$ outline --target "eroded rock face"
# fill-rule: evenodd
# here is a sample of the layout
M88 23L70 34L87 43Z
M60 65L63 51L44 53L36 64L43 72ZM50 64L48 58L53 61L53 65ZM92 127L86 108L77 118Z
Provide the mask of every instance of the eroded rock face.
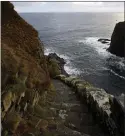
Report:
M47 63L49 71L51 77L54 77L58 75L63 74L68 76L68 73L65 71L64 66L66 63L64 59L59 57L56 53L50 53L47 57L46 55Z
M125 22L120 22L118 23L117 23L114 29L111 39L111 43L109 48L108 49L109 53L110 51L111 53L121 57L125 57Z
M38 32L30 25L18 15L13 6L10 2L1 2L1 15L2 19L1 26L1 45L2 61L1 66L2 64L2 91L1 95L2 99L1 101L2 109L2 125L3 129L2 134L11 135L22 135L22 132L26 131L26 135L30 134L30 130L36 131L32 134L39 132L40 133L39 127L37 126L41 125L42 127L47 126L43 123L39 122L36 127L29 125L29 122L33 124L33 120L28 119L29 113L34 119L38 111L40 111L39 115L42 114L42 106L43 102L45 106L46 96L49 90L50 93L53 88L50 81L50 78L47 66L46 57L45 59L44 53L43 46L38 37ZM40 116L38 120L41 120ZM36 111L34 110L38 107Z
M1 44L2 50L1 48L2 56L2 81L3 88L6 84L14 82L13 81L12 77L17 76L20 78L26 79L26 85L31 88L39 88L44 86L48 86L46 85L49 84L49 76L48 72L45 58L43 50L39 40L37 31L20 17L14 10L14 8L12 4L8 2L2 2L1 4L2 12L1 14L2 18L1 37Z

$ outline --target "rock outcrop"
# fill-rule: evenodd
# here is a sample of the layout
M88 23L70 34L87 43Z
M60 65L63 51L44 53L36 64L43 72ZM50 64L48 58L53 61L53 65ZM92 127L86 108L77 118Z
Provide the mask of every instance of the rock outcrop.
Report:
M14 6L9 2L1 2L1 20L2 18L1 26L1 48L2 60L1 64L2 70L2 81L1 104L2 114L1 112L2 120L2 135L9 135L9 136L18 134L19 136L23 134L25 135L29 135L29 133L36 135L40 135L42 131L47 128L48 122L44 119L47 114L47 110L43 109L43 104L45 108L47 99L51 99L49 98L52 97L52 92L54 92L54 88L51 83L49 74L47 66L46 58L44 54L43 46L38 37L38 32L30 25L26 21L22 19L14 9ZM51 93L51 95L48 94ZM43 116L44 113L44 118Z
M125 126L124 124L125 118L124 101L124 95L123 98L123 104L119 103L122 101L117 98L107 93L104 89L98 88L95 87L84 80L81 80L76 77L68 76L70 77L68 77L64 75L59 75L55 78L60 80L69 86L72 87L76 94L80 97L81 101L87 104L93 114L93 115L97 121L103 128L104 129L109 132L111 136L117 136L124 135L124 130Z
M110 39L107 39L101 38L97 40L103 44L105 44L109 45L110 41Z
M51 53L47 56L46 57L47 63L49 72L51 77L54 77L60 74L63 74L68 76L68 73L65 71L64 66L66 63L64 59L59 57L56 53Z
M117 23L114 29L111 39L111 43L109 48L108 49L109 53L110 51L111 53L117 55L115 56L125 57L125 22L121 22Z

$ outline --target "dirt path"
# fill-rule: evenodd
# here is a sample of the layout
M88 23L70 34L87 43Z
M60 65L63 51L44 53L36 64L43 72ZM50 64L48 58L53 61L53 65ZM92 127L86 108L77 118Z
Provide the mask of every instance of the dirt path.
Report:
M105 134L104 133L100 128L95 122L92 117L91 112L90 114L86 105L80 103L80 102L77 98L72 89L60 81L56 80L52 80L57 92L55 99L52 105L51 106L51 110L55 110L57 114L56 119L62 120L60 124L58 124L58 129L57 127L56 134L59 136L107 136L109 135Z

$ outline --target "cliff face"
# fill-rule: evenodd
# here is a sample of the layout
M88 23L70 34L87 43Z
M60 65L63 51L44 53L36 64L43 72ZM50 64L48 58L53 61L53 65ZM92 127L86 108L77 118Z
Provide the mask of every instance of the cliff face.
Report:
M121 57L125 57L125 22L121 22L117 24L116 25L113 32L111 39L111 43L109 48L108 51L111 52L111 53Z
M43 45L39 40L37 31L30 25L21 18L14 9L13 5L9 2L1 2L1 7L2 13L1 11L2 20L1 25L2 23L1 30L1 42L2 64L2 97L1 103L2 105L2 126L3 132L8 134L17 132L19 127L21 131L18 134L25 130L25 127L30 129L32 123L32 119L37 113L37 116L43 112L40 112L42 105L40 104L43 103L45 99L45 95L48 90L52 90L53 88L50 82L50 78L48 73L46 61L43 50ZM26 122L25 118L32 118L27 121ZM28 115L27 111L30 113L30 117ZM23 129L20 128L23 123ZM35 113L35 110L40 111ZM35 132L37 130L37 126L36 128Z
M38 38L38 34L36 30L22 19L16 12L13 8L14 8L13 5L8 2L2 2L2 26L1 30L2 32L1 36L2 46L2 75L3 73L2 80L2 87L3 87L12 79L9 79L10 74L13 76L19 77L20 75L24 77L20 77L25 80L27 86L31 88L36 88L42 87L47 85L49 81L49 78L45 59L42 47Z

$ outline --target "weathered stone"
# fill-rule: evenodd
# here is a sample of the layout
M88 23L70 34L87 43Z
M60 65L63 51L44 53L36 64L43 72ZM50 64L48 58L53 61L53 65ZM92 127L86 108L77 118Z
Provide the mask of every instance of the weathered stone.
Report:
M51 64L51 60L56 60L56 62L58 65L57 69L59 69L62 75L63 74L67 76L68 76L68 73L65 71L64 66L65 62L66 63L64 59L59 57L56 53L50 53L47 57L47 62L49 62L49 66L48 66L49 68ZM52 72L51 70L50 72ZM53 70L53 72L54 72L54 71Z
M87 94L88 96L88 103L90 106L92 111L95 115L98 120L102 125L106 127L106 128L109 132L112 135L116 135L117 133L117 127L114 121L111 117L112 112L111 111L111 106L109 101L110 95L106 93L106 91L102 89L96 88L88 88L85 90L89 93Z
M72 86L75 87L77 86L75 85L84 81L77 78L75 80L74 78L71 82Z
M61 70L60 66L57 61L58 60L52 59L48 59L47 62L49 72L51 77L54 77L60 74L61 74Z
M10 108L12 100L12 92L8 91L10 92L6 92L6 93L2 95L2 100L4 108L5 113L7 110L8 112L9 107Z
M57 75L55 78L60 80L64 82L66 77L67 76L60 74L62 75Z
M101 38L99 39L98 40L98 41L104 44L106 44L110 42L112 40Z
M11 112L7 114L6 119L4 121L4 127L8 130L12 132L16 132L15 131L17 128L21 120L21 118L19 114L13 111L11 111Z
M65 79L65 83L68 85L72 85L71 82L75 79L77 78L72 76L71 76L66 78Z

